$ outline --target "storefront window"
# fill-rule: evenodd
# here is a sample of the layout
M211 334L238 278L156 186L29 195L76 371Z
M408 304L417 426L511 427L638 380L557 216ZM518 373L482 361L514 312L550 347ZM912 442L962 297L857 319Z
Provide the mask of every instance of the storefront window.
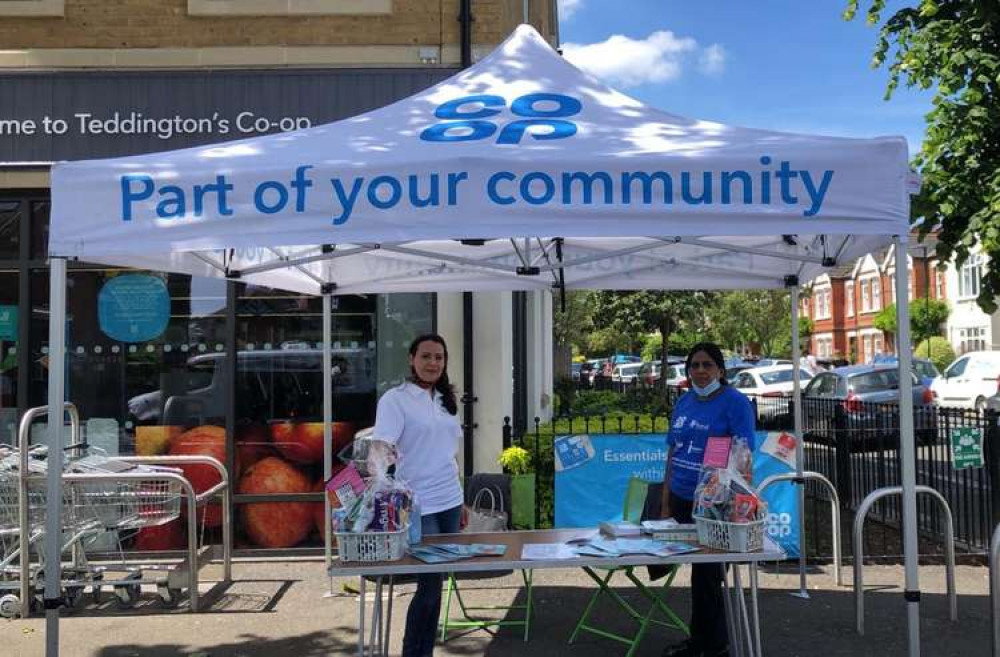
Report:
M417 335L432 332L434 328L434 294L403 294L383 295L378 298L377 328L378 340L378 369L377 386L379 396L389 388L401 382L409 374L408 361L408 349L411 342ZM457 354L448 354L453 360Z
M230 476L237 499L234 518L236 545L247 549L321 545L323 462L322 298L250 285L239 286L235 311L236 364L234 436L227 435L228 394L226 281L73 263L67 275L66 354L66 397L79 408L87 442L112 454L204 454L235 463ZM346 446L357 431L373 424L378 391L406 376L406 349L413 336L433 329L433 295L333 297L333 450ZM31 271L31 341L28 354L28 405L47 405L49 294L49 269ZM0 354L16 353L16 329L9 329L13 341L4 340L3 310L8 304L16 309L17 273L0 271ZM130 549L163 549L183 547L183 522L168 532L147 532L127 541ZM16 419L16 369L6 369L0 359L0 420L8 405ZM203 518L205 541L218 542L221 512L211 507ZM199 492L215 484L210 472L184 470ZM101 302L121 286L129 293L118 314ZM160 317L154 311L158 294L165 310ZM32 431L42 431L45 425L40 421Z
M323 335L322 298L250 285L239 296L237 306L237 423L236 448L240 477L236 491L242 495L273 496L316 492L315 499L320 500L323 470L323 388L322 369ZM336 453L350 442L356 430L372 424L375 405L375 316L376 304L374 295L333 297L332 319L333 397L333 448ZM240 504L237 523L237 544L247 547L277 548L322 543L312 513L305 513L312 503L250 501Z
M20 223L23 219L23 213L24 203L17 200L0 200L0 259L11 259L19 257L19 249L20 241L19 237Z
M30 233L31 257L37 259L45 259L48 255L49 221L51 203L47 200L30 201L31 220L30 218Z
M86 421L106 420L102 434L89 441L114 454L138 453L149 455L157 453L154 447L137 443L137 427L170 425L182 428L207 423L224 424L225 410L219 399L207 392L213 384L212 373L195 366L197 357L223 352L225 321L225 281L193 278L185 275L139 272L96 266L70 269L67 278L67 306L66 329L67 351L67 398L75 404ZM136 341L129 340L115 323L122 321L101 309L100 296L108 293L114 279L127 276L144 285L135 294L151 295L162 289L167 297L168 316L163 318L160 327ZM49 272L41 269L31 274L32 300L31 388L28 402L33 406L47 404Z
M16 440L17 410L17 378L18 374L17 359L17 348L19 320L17 303L18 287L18 273L8 271L0 271L0 444L14 444Z

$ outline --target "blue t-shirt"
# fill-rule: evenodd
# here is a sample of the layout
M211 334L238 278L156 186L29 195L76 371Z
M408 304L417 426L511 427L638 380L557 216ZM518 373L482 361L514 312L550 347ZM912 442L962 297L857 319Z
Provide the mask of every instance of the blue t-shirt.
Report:
M671 463L670 491L684 500L692 500L699 476L708 437L724 436L744 438L752 450L755 433L755 418L752 405L746 396L727 385L717 395L701 401L693 391L689 391L678 400L673 411L667 438L667 450L674 448Z

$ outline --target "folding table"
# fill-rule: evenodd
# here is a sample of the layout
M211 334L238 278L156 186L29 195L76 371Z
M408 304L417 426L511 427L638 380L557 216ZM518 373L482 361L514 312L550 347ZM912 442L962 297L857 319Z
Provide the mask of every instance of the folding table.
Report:
M522 560L522 547L527 544L563 543L596 534L596 529L537 530L473 534L447 534L424 537L426 543L474 543L503 544L508 547L503 557L481 557L436 564L427 564L408 556L399 561L366 563L334 561L328 572L331 577L361 576L361 601L359 605L358 657L387 655L392 612L392 576L423 573L472 572L502 569L533 569L613 567L699 563L716 563L732 565L724 580L725 591L724 600L732 656L741 657L762 657L759 619L757 564L764 561L778 561L786 558L784 551L766 537L763 550L749 553L726 552L704 548L694 552L664 557L637 555L604 558L594 557L575 557L570 559ZM366 627L365 577L376 579L376 593L372 607L371 628ZM739 564L749 565L750 604L746 600ZM383 611L382 590L387 578L389 587L388 608Z

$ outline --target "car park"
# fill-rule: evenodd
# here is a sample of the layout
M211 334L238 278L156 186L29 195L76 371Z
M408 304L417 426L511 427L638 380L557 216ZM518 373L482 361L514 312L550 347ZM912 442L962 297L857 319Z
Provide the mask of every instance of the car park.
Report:
M976 351L962 355L946 368L942 374L933 381L931 389L939 405L948 407L969 408L980 410L987 408L987 399L996 393L1000 374L1000 352Z
M845 431L853 446L870 446L887 437L899 436L899 368L882 365L856 365L837 368L817 374L810 382L803 393L803 425L806 440L836 441L838 429ZM914 429L917 440L922 443L935 442L937 435L937 412L931 392L911 373L913 380ZM838 415L844 425L838 427Z

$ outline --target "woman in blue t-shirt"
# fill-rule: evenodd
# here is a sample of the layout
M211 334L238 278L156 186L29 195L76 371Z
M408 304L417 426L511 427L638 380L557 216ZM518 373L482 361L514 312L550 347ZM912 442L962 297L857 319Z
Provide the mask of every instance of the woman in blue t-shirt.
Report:
M707 439L716 436L741 437L752 446L755 428L755 416L750 402L743 394L729 386L726 380L723 354L717 345L708 342L695 345L686 359L686 370L691 390L678 399L673 411L667 440L668 452L660 514L665 518L672 517L680 523L691 523L694 493L698 480ZM694 564L692 568L691 589L692 594L691 637L682 643L668 647L663 653L664 657L725 657L729 654L722 585L724 572L720 564Z

